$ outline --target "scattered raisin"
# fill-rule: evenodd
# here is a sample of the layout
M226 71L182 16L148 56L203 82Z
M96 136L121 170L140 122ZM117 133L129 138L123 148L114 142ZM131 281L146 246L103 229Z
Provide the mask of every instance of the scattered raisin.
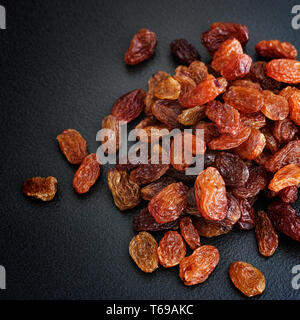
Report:
M24 183L22 190L25 195L32 197L39 199L43 201L49 201L53 199L57 191L57 187L58 183L56 178L51 176L50 176L46 178L40 177L35 177L27 179Z

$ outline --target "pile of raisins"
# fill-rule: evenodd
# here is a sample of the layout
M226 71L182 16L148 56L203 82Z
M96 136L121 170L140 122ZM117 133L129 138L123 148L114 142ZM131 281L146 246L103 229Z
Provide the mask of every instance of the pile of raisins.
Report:
M272 256L278 247L278 231L300 242L300 217L290 204L297 200L297 189L300 184L300 61L296 61L297 51L291 43L274 40L259 42L255 48L262 61L254 62L243 50L249 39L249 30L244 24L216 22L212 24L209 30L201 35L201 41L213 59L208 67L202 62L196 49L185 39L174 40L170 45L171 53L180 64L173 75L160 71L150 77L147 91L136 89L120 97L115 103L111 113L102 121L102 128L111 129L113 134L104 138L105 145L120 148L119 124L130 122L144 113L144 117L135 128L136 136L144 143L160 142L162 135L152 136L153 130L192 129L190 135L196 137L198 128L204 132L204 142L196 146L196 139L192 139L188 148L192 151L192 156L182 158L182 154L176 154L175 139L170 144L170 165L161 161L165 154L163 148L159 143L156 151L159 157L158 164L152 164L151 158L146 159L146 163L119 163L108 172L108 184L117 207L121 210L133 209L143 201L147 204L133 220L133 227L138 233L129 244L129 254L140 269L147 273L155 271L159 265L168 268L179 265L179 276L185 285L190 286L204 282L218 265L220 255L218 249L210 245L201 245L200 237L208 238L226 234L236 227L242 230L255 230L259 253L266 257ZM86 193L100 176L100 167L95 154L87 155L85 141L76 130L66 130L57 137L60 147L69 162L80 165L72 183L77 193ZM260 294L265 290L265 277L259 270L246 262L236 261L229 267L229 275L234 285L248 297ZM147 29L141 29L133 38L125 55L125 62L129 65L135 65L152 57L157 43L157 34ZM57 181L50 178L46 181L34 178L24 184L24 193L49 201L54 197ZM185 170L192 165L192 157L197 155L204 155L204 170L197 175L186 175ZM262 197L269 199L266 210L255 212L254 205ZM167 231L158 244L150 232ZM187 256L186 243L194 253Z

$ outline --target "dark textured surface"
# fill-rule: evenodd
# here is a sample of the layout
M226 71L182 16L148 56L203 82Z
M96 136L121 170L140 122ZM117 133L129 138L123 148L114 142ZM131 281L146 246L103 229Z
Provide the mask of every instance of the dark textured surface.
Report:
M245 299L231 284L227 272L230 263L236 260L244 260L259 268L266 275L267 287L260 299L300 299L300 292L291 287L292 267L300 262L300 244L281 235L279 239L279 248L273 257L267 259L258 254L254 233L237 231L211 240L202 239L202 244L213 244L219 248L221 256L220 262L213 274L204 284L185 288L178 276L178 269L165 270L161 267L151 275L143 274L130 259L128 252L128 243L133 236L132 219L137 210L122 214L115 207L106 182L107 166L103 171L100 179L89 194L82 196L76 195L72 189L72 180L76 167L68 164L59 150L55 138L64 128L75 128L87 139L89 152L95 152L98 146L95 137L103 118L110 112L113 102L121 95L137 87L146 89L147 79L158 70L173 71L176 65L169 53L169 43L176 38L185 38L197 48L206 62L209 58L199 39L201 32L206 31L211 23L217 21L234 21L247 24L252 35L246 51L254 56L254 44L263 39L278 39L292 42L300 50L300 30L296 31L291 28L291 9L296 1L223 1L167 0L103 1L82 0L54 1L0 1L7 8L7 31L0 30L1 96L1 165L0 264L6 267L7 275L7 290L0 291L0 299L241 299ZM158 46L152 59L135 67L127 67L123 62L123 56L128 47L130 39L142 27L147 27L158 34ZM26 177L55 175L59 182L59 190L55 199L47 204L24 197L21 192L21 187Z

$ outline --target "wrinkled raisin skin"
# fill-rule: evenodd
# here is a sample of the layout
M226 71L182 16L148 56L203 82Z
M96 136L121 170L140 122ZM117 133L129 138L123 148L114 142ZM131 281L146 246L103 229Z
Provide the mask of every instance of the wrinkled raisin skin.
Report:
M80 164L87 154L87 145L85 139L81 136L79 132L73 129L69 129L65 130L60 134L56 138L59 143L60 148L63 153L67 159L71 164Z
M194 250L200 246L200 238L196 228L194 226L190 217L185 217L180 220L180 230L183 237L186 242L192 250Z
M223 179L219 172L215 167L209 167L201 172L198 176L195 183L195 196L199 212L201 213L203 217L209 220L219 221L224 219L226 215L227 211L227 202L225 184Z
M200 60L200 56L196 49L186 40L184 39L178 39L173 41L170 45L170 48L173 55L177 60L180 64L185 64L187 65L191 63L195 60Z
M167 231L161 240L160 240L157 252L160 264L164 267L167 268L173 267L179 264L181 260L185 257L186 253L186 246L180 234L176 231L168 231L168 233Z
M209 245L205 245L198 248L189 256L181 260L179 267L179 275L184 284L188 286L195 285L204 282L209 276L217 266L220 257L218 249Z
M296 49L293 45L288 42L282 42L278 40L273 40L265 41L267 40L262 40L255 46L256 52L263 57L271 59L278 59L282 58L289 59L296 59L298 54L297 50Z
M22 188L22 192L28 196L33 197L39 199L43 201L50 201L54 198L57 191L57 187L58 183L56 178L51 176L50 176L46 178L40 177L35 177L27 179L24 183Z
M145 91L142 89L136 89L120 97L115 103L112 110L111 115L115 117L118 121L123 121L121 122L126 123L130 122L136 118L140 115L144 108L144 102L146 95Z
M147 29L141 29L133 38L130 43L130 45L128 51L126 52L124 60L125 60L126 64L131 65L135 65L149 59L153 54L156 46L157 44L157 38L155 33Z
M248 297L250 297L261 294L265 289L265 278L263 274L256 268L249 264L245 262L240 261L236 261L231 264L229 268L229 275L233 283L242 293Z
M87 193L97 180L99 178L101 169L96 154L91 154L87 156L86 156L82 162L80 166L76 172L73 179L73 188L74 188L76 192L80 194Z
M269 62L268 62L265 69L266 69L266 74L270 77L278 81L286 83L296 84L300 83L300 61L298 61L290 59L275 59Z
M179 182L180 183L174 183L169 185L163 189L157 194L152 198L148 205L148 209L150 213L158 223L165 223L173 221L177 219L185 209L187 205L187 201L186 196L188 189L183 183Z
M239 199L239 205L241 212L241 216L237 223L237 227L242 230L250 230L254 228L255 226L255 213L250 203L247 199Z
M136 206L140 203L141 199L140 190L139 186L137 184L130 180L128 173L125 171L120 171L114 168L111 168L108 173L108 184L113 196L115 204L121 211L132 208Z
M274 202L268 206L267 213L276 229L281 232L295 240L300 242L300 217L296 211L295 211L291 205L281 202Z
M279 191L279 194L278 194L281 200L286 203L293 203L297 200L298 196L298 188L295 186L289 186L291 187L287 187Z
M142 198L147 201L150 201L153 197L154 196L164 188L170 184L177 182L172 177L164 176L159 179L142 188L141 191Z
M216 156L215 163L216 167L219 171L223 178L225 182L226 186L233 187L239 187L244 185L247 181L249 177L249 171L247 166L242 159L240 159L238 155L235 155L231 153L221 152Z
M278 246L278 236L276 232L273 227L272 223L267 215L264 211L260 211L257 213L256 220L256 224L255 231L259 252L264 256L268 257L273 255Z
M156 241L150 233L146 232L141 232L133 238L130 242L129 247L129 253L131 257L137 265L143 272L150 273L154 272L158 267L158 260L157 249L158 247Z

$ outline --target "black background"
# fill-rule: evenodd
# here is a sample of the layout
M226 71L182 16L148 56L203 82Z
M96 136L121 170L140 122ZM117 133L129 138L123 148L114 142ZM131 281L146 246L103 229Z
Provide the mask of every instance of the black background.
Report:
M132 219L139 209L122 213L115 207L107 185L107 166L103 168L101 178L87 195L82 196L76 195L72 188L72 180L76 167L69 164L59 150L55 137L65 128L76 128L88 141L89 152L95 152L98 146L95 138L104 117L109 113L114 102L119 96L135 88L141 87L147 90L147 80L155 71L162 70L172 73L176 64L170 55L169 44L174 38L185 38L195 45L200 52L203 60L209 62L209 57L200 41L200 34L208 29L210 24L217 21L233 21L243 23L249 26L252 35L245 51L253 56L255 43L263 39L277 39L291 42L300 50L300 32L291 28L291 10L296 1L250 1L134 0L123 0L13 1L0 1L7 9L7 30L0 30L1 122L1 161L0 264L5 266L7 274L7 290L0 290L0 299L207 299L245 299L232 285L227 274L230 263L236 260L244 260L258 267L266 275L267 287L262 296L253 299L300 299L300 292L291 287L292 267L300 262L300 244L281 235L279 239L280 245L274 256L268 259L259 255L253 232L234 231L214 239L202 239L202 243L217 245L222 258L215 271L204 284L186 288L179 279L177 268L167 270L162 267L152 274L143 274L131 260L128 253L128 243L133 236ZM133 35L142 27L149 28L158 34L158 46L152 59L135 67L127 67L123 62L123 56ZM59 192L52 202L44 203L24 197L20 191L25 178L39 175L44 176L55 175L59 182Z

